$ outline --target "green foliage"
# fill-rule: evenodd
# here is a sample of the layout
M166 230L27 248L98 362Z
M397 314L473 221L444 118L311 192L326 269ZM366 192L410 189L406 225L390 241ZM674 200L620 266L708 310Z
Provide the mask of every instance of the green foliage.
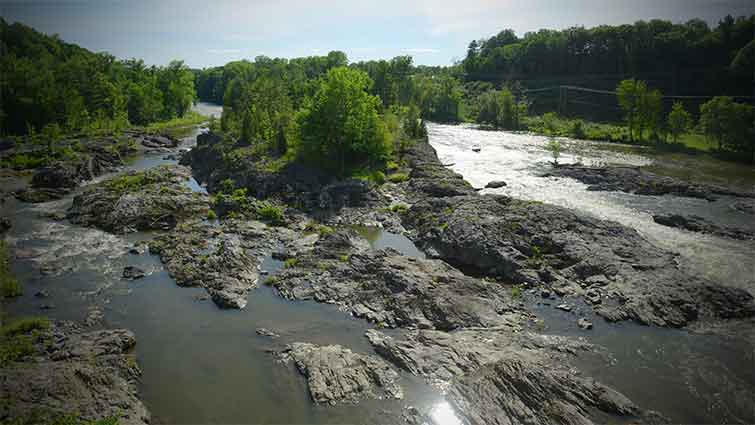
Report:
M361 71L341 67L330 70L320 85L314 97L302 112L300 119L300 135L301 141L300 152L305 160L319 164L330 171L342 176L347 175L350 170L361 165L370 168L385 164L389 157L391 146L385 124L378 114L380 99L366 92L371 83L368 75Z
M18 360L26 356L33 354L34 350L31 339L27 336L23 335L17 335L13 336L0 336L0 368L5 367L10 363Z
M511 91L507 87L500 90L491 90L481 95L478 100L478 107L477 122L491 125L495 127L510 130L518 130L520 126L521 117L526 114L526 105L522 102L517 102Z
M498 83L517 80L542 81L607 80L619 75L653 75L659 87L675 86L678 93L710 94L733 92L740 95L752 92L752 72L755 61L753 35L755 28L755 15L736 18L726 17L714 28L710 28L706 22L698 19L677 23L661 20L639 21L629 25L602 25L591 28L572 27L561 30L542 30L528 32L520 37L512 30L506 29L490 37L470 42L465 58L460 65L467 81L491 82ZM680 74L672 70L696 70L693 78L680 78Z
M291 268L295 267L298 263L298 259L296 258L289 258L284 261L284 268Z
M0 240L0 297L5 298L12 298L17 297L23 294L23 289L21 283L11 274L9 262L10 258L8 247L5 241Z
M51 162L52 158L47 155L42 155L38 152L33 152L31 153L21 153L14 154L1 160L0 161L0 167L5 167L17 170L31 169L46 166Z
M269 203L263 202L257 206L256 213L260 219L271 223L276 225L284 223L284 214L282 208Z
M732 152L747 153L751 161L755 162L755 110L751 105L736 103L729 97L722 96L714 98L700 106L700 127L709 139L716 142L719 150L727 150Z
M96 54L77 46L63 42L55 36L47 36L19 23L8 24L5 20L0 20L0 31L3 35L3 53L0 57L0 109L2 117L2 131L7 134L24 134L43 133L49 152L61 134L82 131L88 133L101 131L116 132L131 124L145 125L152 122L183 116L190 109L194 96L193 73L181 62L173 62L167 67L148 67L140 60L119 61L109 54L101 53Z
M578 139L585 139L586 135L584 127L584 122L581 120L574 120L571 125L570 132L571 137Z
M553 138L550 138L546 146L546 150L550 152L553 159L553 164L558 166L558 160L560 156L562 149L561 142Z
M404 182L409 180L409 175L405 173L394 173L388 176L388 180L393 183L399 183Z
M314 222L310 222L305 225L304 232L307 233L316 233L322 236L326 236L331 234L335 232L335 231L332 227Z
M217 219L217 215L215 211L211 209L209 211L208 209L207 219L210 220L215 220Z
M35 330L45 330L49 328L49 322L47 318L41 317L28 317L26 318L16 319L4 325L0 328L0 336L7 337L11 337L29 333Z
M690 115L684 108L683 104L680 102L674 102L672 109L667 118L668 123L668 127L673 139L673 142L676 143L681 135L688 131L691 126L692 120Z
M521 285L513 285L511 288L511 294L512 298L517 299L521 298L523 294L523 290Z
M398 203L390 206L387 210L388 211L396 213L403 213L407 211L408 210L408 206L406 204Z
M620 82L616 89L618 102L625 114L625 118L628 126L630 141L634 141L636 136L641 142L645 129L648 129L652 135L657 136L661 123L662 103L661 105L662 96L659 90L651 90L649 91L645 82L632 79L628 79Z

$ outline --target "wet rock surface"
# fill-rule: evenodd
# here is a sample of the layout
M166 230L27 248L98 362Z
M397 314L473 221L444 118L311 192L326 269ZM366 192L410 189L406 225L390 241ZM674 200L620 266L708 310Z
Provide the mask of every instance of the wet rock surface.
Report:
M410 258L390 249L375 251L369 249L367 242L352 232L342 231L324 237L315 244L312 250L299 253L293 263L269 281L284 298L339 304L356 316L388 327L413 327L448 330L468 326L494 326L508 323L520 314L511 298L511 289L504 285L467 276L442 261Z
M379 355L407 372L425 377L443 388L448 388L447 398L455 408L457 414L468 424L513 424L522 423L555 424L579 424L602 423L621 417L627 419L638 418L663 421L659 415L641 410L623 395L578 373L567 366L568 358L580 352L593 349L590 345L569 338L538 335L520 331L515 327L489 329L467 329L450 332L427 330L410 331L398 339L374 330L367 331L367 337Z
M439 197L421 191L416 194L422 201L415 204L403 216L404 227L411 230L411 238L430 255L466 270L530 286L543 286L552 288L562 295L583 296L598 314L611 321L631 320L661 326L682 327L696 320L749 317L755 314L755 304L751 295L744 290L722 287L686 272L678 266L675 255L648 242L634 230L616 223L597 219L556 206L492 195L445 196ZM432 170L443 170L432 148L427 146L415 149L411 163L415 170L429 165Z
M187 184L191 176L190 170L180 166L160 166L141 172L132 172L106 180L85 189L81 194L76 196L68 212L68 217L72 223L99 228L114 233L142 230L173 228L177 223L188 219L206 216L209 209L208 195L192 191Z
M390 398L399 399L403 398L403 389L398 385L399 375L391 366L376 356L356 353L347 348L337 345L320 346L306 343L292 343L277 355L284 362L293 361L300 373L306 377L310 394L314 402L322 404L334 404L344 402L355 402L367 398Z
M723 195L750 198L755 198L755 193L733 191L723 187L711 185L693 183L665 176L657 175L638 167L590 167L566 165L559 166L545 176L566 177L575 179L589 185L587 190L602 191L620 191L642 195L671 195L704 199L712 201Z
M141 373L130 351L136 342L134 334L124 329L86 331L71 323L58 322L48 329L27 336L33 340L34 354L0 369L0 394L3 401L0 405L0 418L20 420L43 417L50 421L54 418L74 414L85 420L95 420L118 416L120 424L145 424L150 422L150 413L138 398L136 385Z
M710 222L700 216L690 215L669 214L665 215L654 215L653 220L657 223L666 226L678 228L695 232L699 232L724 237L741 240L750 240L755 239L755 233L742 229L723 227Z
M249 290L257 285L260 273L260 265L264 257L274 249L281 240L290 238L291 232L287 229L270 227L260 222L228 220L217 226L204 222L184 223L169 233L157 237L149 243L150 252L159 255L166 268L179 286L197 286L205 288L215 303L222 308L245 308Z

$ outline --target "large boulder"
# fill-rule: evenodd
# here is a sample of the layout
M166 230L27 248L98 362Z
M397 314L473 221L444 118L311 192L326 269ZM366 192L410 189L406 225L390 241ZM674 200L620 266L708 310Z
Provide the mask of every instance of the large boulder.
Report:
M308 388L313 401L320 404L335 404L343 402L357 402L366 398L388 398L399 399L403 398L403 392L398 383L399 375L391 366L377 356L356 353L347 348L337 345L321 346L305 343L294 343L289 345L278 355L284 362L293 361L298 369L307 379Z

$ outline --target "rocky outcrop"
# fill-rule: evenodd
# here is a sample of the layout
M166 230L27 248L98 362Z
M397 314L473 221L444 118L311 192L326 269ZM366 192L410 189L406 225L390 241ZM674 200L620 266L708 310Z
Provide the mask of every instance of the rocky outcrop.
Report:
M486 365L473 373L464 376L455 382L449 391L447 397L465 423L472 425L482 425L493 424L510 425L526 423L536 425L583 425L612 423L616 421L628 421L646 424L664 424L670 422L657 413L643 411L622 394L594 380L576 375L573 370L556 365L542 363L514 355L509 358Z
M443 388L448 388L447 398L460 418L471 424L586 424L610 422L618 418L660 422L663 418L656 414L640 410L629 399L612 389L581 375L567 365L568 358L582 351L592 349L590 345L566 338L515 332L511 329L466 329L448 333L429 330L410 331L402 338L394 338L375 330L367 330L367 337L379 355L406 371L426 378Z
M701 217L693 215L665 214L667 215L654 215L653 220L657 223L666 226L672 227L724 237L741 240L750 240L755 239L755 233L743 229L723 227L710 222Z
M558 166L545 176L566 177L578 180L588 185L588 190L599 191L620 191L642 195L671 195L704 199L712 201L721 195L751 198L755 197L755 192L737 192L718 186L688 182L670 177L657 175L638 167L589 167L570 165Z
M74 223L98 228L115 233L143 230L172 228L178 223L188 219L206 216L209 209L209 201L206 194L194 192L186 185L191 176L189 169L179 166L160 166L141 172L131 172L91 186L75 197L68 213L68 218Z
M561 207L491 195L443 196L428 196L427 192L420 190L414 194L421 200L402 215L405 228L412 230L410 237L430 255L466 270L525 285L550 287L559 294L581 296L602 316L610 321L633 320L647 324L676 327L684 326L695 320L753 316L755 312L755 304L751 295L743 290L721 287L680 269L673 254L650 243L632 229L612 222L596 219ZM415 170L430 165L431 170L441 170L437 156L425 146L415 151L415 157L425 157L410 161Z
M299 253L291 264L269 281L284 298L339 304L356 316L389 327L412 327L447 330L471 326L498 326L517 321L523 313L511 298L511 289L500 283L469 277L441 261L410 258L391 250L371 251L366 242L351 232L342 231L321 238L311 251Z
M366 182L356 179L337 181L321 168L294 161L281 167L270 167L267 162L273 159L251 154L243 148L232 148L223 143L223 139L220 135L210 132L197 136L197 146L181 158L181 164L190 165L198 181L205 183L211 192L217 191L223 181L231 179L237 188L246 188L249 195L261 200L266 199L277 199L289 205L294 205L303 210L334 211L342 208L375 205L379 203L378 193Z
M218 226L203 222L185 223L171 232L157 237L149 243L150 252L159 255L166 268L179 286L197 286L205 288L215 303L221 308L244 308L247 303L248 292L258 284L261 263L266 254L270 253L282 240L291 238L291 231L287 229L270 227L260 222L227 220Z
M283 362L293 361L300 373L306 377L309 391L313 401L317 403L334 405L343 402L355 402L367 398L390 398L399 399L403 398L403 392L398 383L399 377L398 373L389 365L376 356L354 353L350 349L337 345L321 346L305 343L294 343L287 346L279 355Z
M17 192L16 196L22 201L34 203L45 202L61 198L84 181L90 180L123 164L126 157L137 152L131 143L125 143L110 137L99 139L83 140L78 141L80 151L72 158L55 162L48 166L40 168L34 173L30 186Z
M141 372L129 350L136 344L133 332L121 329L113 330L85 331L70 323L61 323L54 324L50 329L27 335L33 342L33 355L12 363L0 370L0 420L13 422L30 420L53 423L54 419L73 414L84 420L96 420L113 417L118 418L118 423L126 425L150 423L150 413L138 398L136 384Z

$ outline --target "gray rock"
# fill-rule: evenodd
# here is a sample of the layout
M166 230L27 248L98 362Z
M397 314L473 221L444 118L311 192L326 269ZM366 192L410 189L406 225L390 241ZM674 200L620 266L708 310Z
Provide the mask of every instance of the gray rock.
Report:
M118 416L118 423L126 425L139 425L150 423L150 413L138 398L136 383L142 373L129 351L135 344L134 334L123 329L86 332L72 324L61 322L42 332L34 340L34 355L21 363L13 363L0 370L0 391L5 401L0 409L0 416L26 422L51 423L56 418L75 413L83 420L91 421Z
M494 188L499 188L507 186L507 183L504 181L491 181L484 187L487 188L491 188L496 189Z
M278 338L280 335L268 329L264 328L258 328L257 327L256 332L257 335L272 338Z
M256 221L225 220L218 226L203 222L186 223L168 233L158 236L149 243L150 252L159 255L167 270L179 286L199 286L205 288L215 303L222 308L244 308L247 303L248 292L259 283L259 266L263 258L284 239L289 240L293 238L293 232L285 228L271 227Z
M355 353L348 349L338 345L320 346L304 343L294 343L287 346L285 350L278 354L284 362L293 361L298 369L307 379L310 394L314 402L322 404L334 404L344 402L356 402L365 398L388 398L399 399L403 398L403 392L398 383L399 375L393 368L376 356Z
M449 330L469 326L497 326L519 321L524 313L511 298L511 291L504 285L467 276L442 261L409 258L391 250L372 251L366 241L349 232L339 231L319 240L311 251L298 254L296 266L282 270L271 280L278 293L285 298L338 304L356 316L391 327L412 327Z
M426 143L414 143L406 154L414 181L430 180L428 187L455 180L452 191L441 193L425 190L425 186L409 186L409 195L418 200L401 218L410 236L421 249L457 267L521 284L534 285L547 284L556 294L580 296L592 288L601 288L602 297L591 297L596 313L611 321L633 320L646 324L679 328L695 321L752 317L755 313L755 303L751 294L744 290L719 286L678 267L674 254L650 243L635 230L613 222L601 220L557 206L519 200L497 195L479 195L465 182L441 165L434 150ZM686 192L696 193L690 186Z
M145 277L146 273L145 271L135 266L125 266L122 274L123 278L131 280L141 279L141 278Z
M580 328L583 329L587 330L592 329L593 325L592 323L584 318L580 318L577 323Z
M571 312L572 311L572 307L570 305L566 304L560 304L556 306L556 308L567 312Z
M706 233L718 236L741 240L750 240L755 239L755 233L742 229L720 226L710 222L702 217L691 215L668 214L664 215L654 215L653 220L657 223L666 226L678 228L696 232Z
M638 167L587 167L575 165L564 165L555 169L548 176L570 177L589 185L588 190L603 191L620 191L642 195L672 195L714 200L720 195L746 197L751 198L755 197L755 193L734 191L718 186L695 183L655 174Z
M208 195L191 191L184 183L192 176L187 168L179 166L160 166L141 172L132 172L124 176L115 177L90 187L74 198L73 203L68 212L68 216L72 223L95 227L115 233L120 233L138 230L165 229L174 227L180 222L193 218L206 217L209 207Z
M634 419L654 423L664 421L662 417L655 413L642 411L624 396L612 389L580 375L566 365L569 358L577 353L592 349L590 345L564 337L539 335L502 328L459 330L451 333L428 330L409 331L402 338L394 338L376 330L369 330L366 335L378 354L398 367L416 375L423 376L443 388L449 388L446 397L463 423L476 424L592 424Z

